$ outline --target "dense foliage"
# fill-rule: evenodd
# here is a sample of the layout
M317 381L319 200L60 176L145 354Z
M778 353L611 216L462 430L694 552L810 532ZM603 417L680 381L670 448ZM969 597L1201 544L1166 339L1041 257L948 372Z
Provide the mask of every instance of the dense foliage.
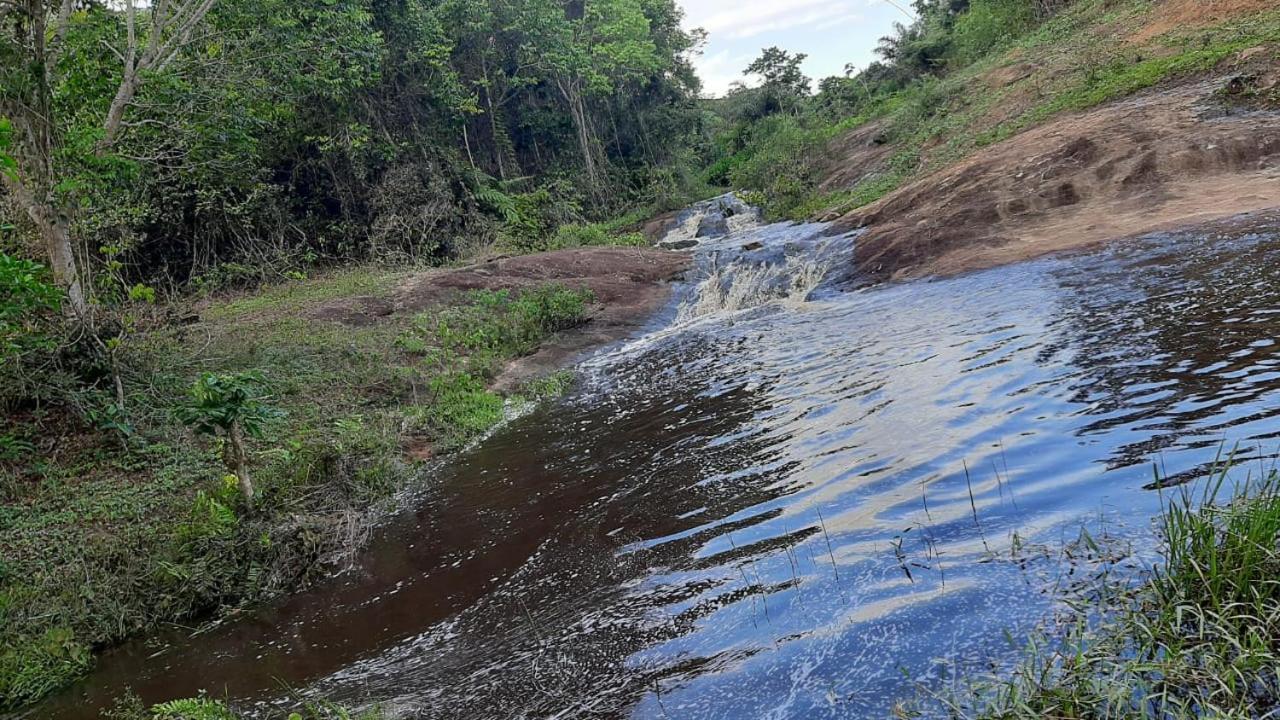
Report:
M169 286L195 281L215 285L251 281L303 270L318 260L370 257L442 258L500 235L549 236L560 223L603 217L627 206L675 201L687 191L686 155L698 132L697 81L687 59L699 39L680 29L681 12L673 0L356 0L178 0L150 4L93 0L26 0L0 5L0 168L8 171L0 222L14 227L3 244L34 259L50 256L50 237L65 235L74 257L47 260L65 287L78 280L91 300L104 265L119 262L125 279Z

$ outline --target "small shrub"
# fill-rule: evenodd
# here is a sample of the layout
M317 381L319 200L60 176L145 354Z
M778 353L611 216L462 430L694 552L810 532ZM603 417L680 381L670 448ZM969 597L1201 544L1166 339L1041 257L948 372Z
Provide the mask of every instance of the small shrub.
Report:
M1037 10L1029 0L973 0L967 12L961 14L956 20L953 32L953 63L957 66L965 66L996 50L1002 49L1035 26L1037 19Z
M247 504L252 505L254 497L254 487L249 473L246 437L262 438L267 421L282 416L281 412L264 404L260 398L265 382L261 375L254 373L242 373L227 375L205 373L197 379L190 392L193 403L179 410L179 419L202 434L224 436L227 442L224 462L238 479L241 492Z
M233 532L238 524L238 519L235 513L226 503L227 488L233 494L236 490L238 482L236 476L228 476L223 485L223 492L215 494L198 491L192 505L188 521L178 526L177 535L179 541L185 545L194 544L206 539L218 539L227 537Z
M429 384L430 397L428 404L410 410L409 422L411 430L423 433L434 441L437 449L443 451L458 449L496 425L502 419L503 401L501 397L487 390L483 381L467 373L454 373L436 377Z
M62 293L48 281L45 268L37 263L13 257L0 251L0 364L5 364L12 357L34 348L48 347L50 343L45 322L50 314L56 312L60 307Z
M151 708L152 720L237 720L236 716L223 703L204 697L175 700L155 705Z
M10 462L20 460L27 456L35 451L35 445L26 439L6 432L6 434L0 434L0 462Z

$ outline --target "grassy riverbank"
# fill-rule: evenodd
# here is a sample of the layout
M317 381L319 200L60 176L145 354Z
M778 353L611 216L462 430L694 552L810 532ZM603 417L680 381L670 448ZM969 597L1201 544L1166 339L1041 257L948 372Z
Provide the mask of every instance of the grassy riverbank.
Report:
M978 685L980 689L965 700L945 699L952 717L991 720L1118 718L1254 718L1271 716L1280 705L1280 520L1280 476L1273 472L1232 492L1225 470L1200 491L1172 489L1158 527L1167 545L1164 565L1144 584L1123 597L1119 608L1097 628L1081 628L1061 639L1041 638L1034 644L1025 663L1009 678Z
M263 291L204 302L193 311L157 307L151 326L120 345L125 413L83 415L58 407L30 408L4 422L0 492L0 711L33 702L89 669L95 649L166 623L192 624L300 587L348 561L365 540L372 524L414 476L422 457L458 449L499 422L509 401L486 388L507 360L533 352L550 334L587 322L593 294L568 284L543 284L520 289L459 292L421 311L354 325L323 318L317 309L339 300L365 304L383 302L409 273L367 267L272 287ZM252 507L245 505L223 460L221 439L198 437L179 418L201 373L232 377L249 372L262 379L256 401L272 410L259 438L249 440L249 464L258 493ZM529 389L535 395L563 388L563 382L542 382ZM160 316L187 313L190 319L166 321Z

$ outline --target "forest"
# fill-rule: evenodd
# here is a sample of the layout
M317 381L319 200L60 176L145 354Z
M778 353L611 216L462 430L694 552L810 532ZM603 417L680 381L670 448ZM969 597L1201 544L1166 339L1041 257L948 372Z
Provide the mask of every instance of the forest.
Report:
M321 262L382 257L436 260L456 255L465 243L538 244L560 224L616 213L625 208L675 202L687 192L689 179L681 174L704 129L689 57L699 38L682 30L675 2L659 0L578 3L449 1L259 2L184 0L143 4L63 1L0 4L4 35L0 106L6 167L5 250L44 259L78 315L92 303L106 308L140 283L164 293L180 287L225 285L278 278Z

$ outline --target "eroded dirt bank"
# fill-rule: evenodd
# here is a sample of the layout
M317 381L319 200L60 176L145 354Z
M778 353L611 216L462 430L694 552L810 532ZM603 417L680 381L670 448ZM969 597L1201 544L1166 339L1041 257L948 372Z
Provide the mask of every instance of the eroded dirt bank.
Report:
M1231 100L1243 76L1246 96L1273 93L1280 84L1280 72L1273 68L1259 72L1241 72L1154 91L1105 106L1062 117L983 150L968 159L896 191L877 202L836 219L840 228L866 227L855 248L859 272L877 280L953 274L990 267L1139 234L1206 222L1280 207L1280 110Z
M553 283L589 288L597 298L588 324L563 333L543 344L537 353L511 362L495 382L495 390L509 390L528 378L553 370L585 350L617 340L639 329L665 303L671 292L670 283L689 267L689 254L648 248L622 247L583 247L522 256L499 256L458 268L425 271L406 278L389 297L354 297L327 303L313 310L313 317L358 325L374 323L396 315L413 314L447 304L463 292L481 289L518 289Z

